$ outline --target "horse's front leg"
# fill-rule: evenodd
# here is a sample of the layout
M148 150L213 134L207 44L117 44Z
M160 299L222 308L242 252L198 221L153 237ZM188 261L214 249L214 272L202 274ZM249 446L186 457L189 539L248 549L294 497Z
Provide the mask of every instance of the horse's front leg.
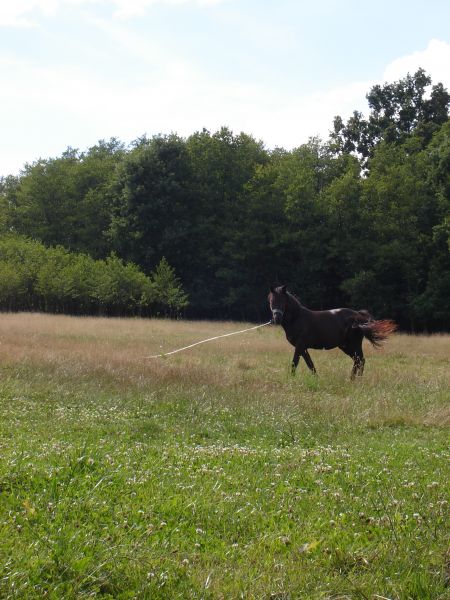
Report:
M308 350L305 349L302 354L303 358L304 358L305 362L312 373L316 375L317 373L316 369L309 353Z
M301 351L299 348L295 348L291 366L291 375L295 376L296 371L299 361L301 353Z
M291 370L291 374L294 376L299 362L300 356L302 356L307 366L313 374L317 374L317 372L308 350L300 347L296 347L293 358L292 363Z

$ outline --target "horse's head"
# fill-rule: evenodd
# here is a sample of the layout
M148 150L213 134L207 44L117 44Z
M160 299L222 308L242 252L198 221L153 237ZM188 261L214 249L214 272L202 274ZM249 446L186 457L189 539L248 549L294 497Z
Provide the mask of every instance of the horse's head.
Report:
M286 285L281 286L270 286L270 292L268 298L270 308L272 312L272 322L275 324L281 324L286 308L287 300L287 296Z

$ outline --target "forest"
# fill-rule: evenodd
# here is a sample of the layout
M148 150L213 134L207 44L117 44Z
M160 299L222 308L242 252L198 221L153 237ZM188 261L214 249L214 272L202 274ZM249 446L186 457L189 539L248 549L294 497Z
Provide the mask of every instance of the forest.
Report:
M343 306L367 309L379 318L393 318L404 331L448 331L450 324L450 95L441 83L434 84L422 68L401 80L373 87L367 94L368 117L356 111L347 121L336 115L327 140L314 138L292 150L266 148L263 142L246 133L234 134L227 126L214 133L204 129L184 138L174 134L141 137L127 146L118 139L103 140L85 151L69 148L60 156L25 164L19 176L3 176L0 181L0 304L1 310L34 310L74 314L161 315L216 319L268 320L267 295L270 283L285 283L309 308L322 309Z

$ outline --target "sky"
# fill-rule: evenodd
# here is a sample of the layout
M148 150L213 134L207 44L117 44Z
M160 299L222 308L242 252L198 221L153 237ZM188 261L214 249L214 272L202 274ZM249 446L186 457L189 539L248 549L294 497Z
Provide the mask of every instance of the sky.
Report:
M446 0L370 0L74 0L0 0L0 175L16 174L38 159L60 156L68 146L85 151L101 139L118 138L127 144L141 136L176 133L184 137L205 128L213 132L226 125L235 133L243 131L264 142L266 148L283 147L291 150L316 135L326 140L336 115L348 118L355 109L368 116L366 95L374 84L398 81L422 66L435 83L442 82L450 91L450 2Z

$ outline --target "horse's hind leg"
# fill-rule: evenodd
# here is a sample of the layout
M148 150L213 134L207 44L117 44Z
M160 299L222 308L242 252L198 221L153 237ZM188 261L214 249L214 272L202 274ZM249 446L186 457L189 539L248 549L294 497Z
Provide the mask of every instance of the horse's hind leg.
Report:
M357 340L350 344L344 346L340 346L340 349L346 354L353 359L353 367L351 373L351 377L352 381L356 376L362 376L364 371L365 360L362 349L362 340Z
M356 375L357 376L362 376L364 371L365 360L363 355L362 350L354 353L353 358L354 364L353 366L351 375L351 379L354 379Z
M362 349L362 339L358 344L354 344L352 351L352 356L354 363L351 374L351 379L353 379L357 376L362 376L364 371L365 360Z
M360 355L358 358L358 375L361 376L363 375L365 363L365 359L362 350L361 351Z

